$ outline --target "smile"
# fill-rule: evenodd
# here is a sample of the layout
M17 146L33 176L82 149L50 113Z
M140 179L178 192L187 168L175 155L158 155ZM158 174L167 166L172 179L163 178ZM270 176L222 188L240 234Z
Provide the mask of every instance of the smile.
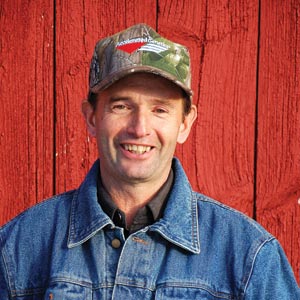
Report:
M136 145L130 144L124 144L123 147L125 150L132 152L130 153L139 154L143 154L149 152L151 149L151 147L149 146Z

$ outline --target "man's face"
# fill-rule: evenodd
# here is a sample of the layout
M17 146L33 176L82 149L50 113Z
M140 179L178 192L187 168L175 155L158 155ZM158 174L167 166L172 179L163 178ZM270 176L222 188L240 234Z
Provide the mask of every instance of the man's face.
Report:
M96 137L100 159L101 175L105 182L105 178L118 182L136 183L166 180L169 173L173 156L177 142L182 143L186 140L196 113L194 106L192 110L193 118L189 116L183 117L183 94L180 88L171 82L159 76L145 73L136 73L121 79L99 94L96 109L92 112L91 107L85 115L87 120L89 132Z

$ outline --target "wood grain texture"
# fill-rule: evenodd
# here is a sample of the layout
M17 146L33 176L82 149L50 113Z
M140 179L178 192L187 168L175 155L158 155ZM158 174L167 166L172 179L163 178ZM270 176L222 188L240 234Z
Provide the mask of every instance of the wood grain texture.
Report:
M145 22L154 27L156 18L156 1L149 1L146 6L144 1L102 1L57 1L56 48L56 104L57 112L56 135L56 192L60 192L77 187L98 155L94 141L88 137L80 110L81 101L87 96L89 64L92 56L95 43L100 39L124 29L129 26L139 22Z
M258 116L257 169L257 220L279 239L292 264L296 275L299 281L300 263L300 152L300 26L300 1L262 1L261 8L261 24L260 43Z
M53 95L53 8L52 1L40 1L36 3L32 1L12 0L14 1L0 1L0 23L1 33L0 56L0 135L0 153L1 157L0 164L0 223L2 224L31 205L44 198L53 194L53 107L52 103Z

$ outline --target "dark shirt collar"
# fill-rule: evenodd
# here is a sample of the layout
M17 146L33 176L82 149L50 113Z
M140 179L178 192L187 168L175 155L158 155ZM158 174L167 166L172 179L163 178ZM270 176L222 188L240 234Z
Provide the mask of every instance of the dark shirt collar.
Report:
M99 173L97 184L97 188L98 200L103 210L111 219L116 225L122 227L126 229L131 233L132 233L154 223L162 217L165 206L167 201L168 195L171 189L173 181L174 174L172 168L167 179L167 180L147 205L141 208L137 213L130 228L127 228L125 215L115 204L109 194L105 189L102 183L101 179L101 175Z
M163 215L164 208L167 201L167 197L172 187L174 174L173 175L173 170L171 169L168 177L166 182L164 184L155 195L152 199L152 200L145 206L149 208L152 213L152 214L154 221L156 221L160 219Z

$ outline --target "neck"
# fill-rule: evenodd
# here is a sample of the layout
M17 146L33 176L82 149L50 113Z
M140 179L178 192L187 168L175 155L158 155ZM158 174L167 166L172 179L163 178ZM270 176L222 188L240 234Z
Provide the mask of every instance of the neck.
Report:
M125 213L127 225L130 226L138 210L146 205L155 195L167 180L168 173L167 176L161 178L156 182L150 181L152 182L127 183L129 182L114 182L111 177L105 176L101 176L102 183L106 190L110 195L117 207Z

